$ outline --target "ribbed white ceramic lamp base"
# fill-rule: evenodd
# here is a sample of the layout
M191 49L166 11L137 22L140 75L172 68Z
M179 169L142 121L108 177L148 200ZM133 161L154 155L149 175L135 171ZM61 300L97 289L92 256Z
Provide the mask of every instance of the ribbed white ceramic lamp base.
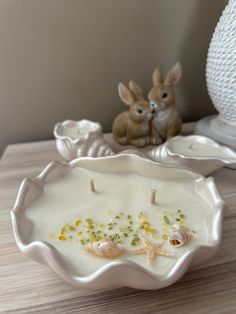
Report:
M221 144L228 146L229 146L235 150L236 150L236 127L232 125L228 124L219 116L213 115L214 116L209 116L202 119L197 123L195 133L198 134L204 135L208 137L212 138Z
M197 122L195 130L195 134L203 135L213 139L221 144L228 146L235 150L236 150L236 126L229 124L223 119L218 115L213 115L204 118ZM236 164L228 166L229 168L236 169Z
M236 0L230 0L223 13L216 27L212 37L208 52L206 68L206 79L208 92L214 106L220 115L207 117L197 122L196 133L201 134L212 138L215 140L236 150Z

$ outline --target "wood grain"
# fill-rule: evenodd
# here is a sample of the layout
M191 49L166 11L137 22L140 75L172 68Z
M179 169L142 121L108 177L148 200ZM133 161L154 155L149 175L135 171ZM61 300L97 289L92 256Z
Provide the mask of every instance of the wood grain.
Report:
M110 313L114 314L131 313L231 313L236 313L236 171L224 168L213 174L217 185L225 200L227 205L223 226L223 239L221 247L217 254L207 263L189 271L179 282L162 290L148 291L123 288L112 290L97 291L79 290L66 283L52 271L23 256L18 250L13 237L9 211L13 207L19 186L23 178L27 176L34 177L52 160L62 160L56 150L54 141L41 142L13 145L8 146L0 163L0 313L95 313Z

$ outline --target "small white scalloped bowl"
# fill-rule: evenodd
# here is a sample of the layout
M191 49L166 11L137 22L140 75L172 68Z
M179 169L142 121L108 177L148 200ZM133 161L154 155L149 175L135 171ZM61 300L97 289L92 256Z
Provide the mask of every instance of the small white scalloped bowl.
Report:
M147 153L148 157L155 161L165 164L174 165L184 167L200 173L205 176L206 176L223 167L232 165L236 163L236 152L229 148L225 146L219 144L213 140L207 137L198 135L191 135L189 136L177 136L170 139L166 142L158 147L151 150ZM225 155L224 157L210 156L193 156L195 155L190 156L183 153L178 153L173 150L172 143L177 142L175 143L188 142L192 140L192 143L198 143L205 144L209 147L216 147Z
M109 146L105 141L103 137L102 127L100 123L95 122L88 120L84 119L79 121L67 120L56 124L54 128L54 135L56 139L56 144L58 152L68 161L72 160L79 157L94 157L109 156L114 154L112 150Z
M139 157L134 155L127 155L123 155L101 158L80 158L75 160L70 163L64 163L52 162L36 177L32 179L27 178L23 181L19 190L16 202L14 207L11 211L13 230L16 242L21 252L34 260L51 268L66 281L80 288L96 289L111 288L124 286L142 289L157 289L165 287L174 283L185 273L192 264L195 265L201 263L213 255L220 244L221 238L221 228L224 203L215 185L213 178L206 178L198 174L191 171L159 164ZM93 272L86 275L76 272L67 263L57 248L46 241L30 241L31 232L34 227L33 223L27 218L25 212L29 206L39 198L47 187L47 183L52 182L58 178L66 176L77 167L94 171L106 173L134 173L143 177L157 178L165 180L178 180L192 183L196 192L208 205L210 209L210 213L204 222L206 226L208 236L205 244L191 247L179 254L171 269L164 269L161 274L157 274L149 269L140 265L133 261L124 259L108 260L104 265Z

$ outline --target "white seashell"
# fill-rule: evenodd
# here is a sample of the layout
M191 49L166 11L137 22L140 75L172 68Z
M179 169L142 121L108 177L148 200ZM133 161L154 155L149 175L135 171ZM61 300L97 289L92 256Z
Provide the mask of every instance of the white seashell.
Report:
M148 148L145 152L148 158L154 161L164 164L182 166L190 169L200 173L205 176L206 176L225 165L231 165L236 163L236 153L228 147L223 146L212 140L204 136L198 135L192 135L188 136L177 136L170 139L161 145L153 148ZM173 143L179 144L190 141L193 143L198 143L203 144L211 150L211 147L218 150L218 157L214 157L212 154L204 156L196 155L190 156L183 152L182 154L178 153L173 150Z
M59 152L65 159L69 161L76 158L81 157L102 157L114 155L114 153L110 146L106 142L103 137L102 128L101 124L97 123L88 120L84 120L76 121L68 120L61 123L57 123L54 128L54 134L56 141L57 148Z
M170 244L176 248L181 247L187 244L191 241L192 237L192 235L188 233L185 227L177 224L176 224L171 227L171 231L170 235L168 239Z
M118 256L122 253L123 249L124 248L120 245L110 240L104 240L97 241L86 245L84 248L86 251L91 253L97 256L105 257L109 258L113 258Z
M164 164L169 163L165 160L167 159L167 155L165 145L165 143L156 147L149 149L146 150L146 154L148 158L154 161L156 161Z
M187 230L185 226L181 225L176 223L177 224L174 224L170 227L171 231L182 230L182 231L186 231Z
M89 141L81 143L79 143L79 146L77 150L77 157L102 157L111 156L115 154L111 148L102 137L99 138L95 138Z

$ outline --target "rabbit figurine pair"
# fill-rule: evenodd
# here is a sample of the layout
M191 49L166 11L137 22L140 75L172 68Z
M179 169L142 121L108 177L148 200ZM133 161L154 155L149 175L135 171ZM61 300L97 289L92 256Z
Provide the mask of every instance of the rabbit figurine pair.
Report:
M182 74L181 65L178 63L171 68L163 82L163 79L159 68L156 68L152 76L153 86L148 94L148 100L145 99L141 88L138 84L132 81L129 82L129 88L125 87L121 82L118 86L119 96L124 103L129 106L129 110L120 113L114 120L112 128L113 136L115 141L122 145L130 144L138 147L142 147L150 144L157 145L178 134L181 129L181 119L176 107L175 98L173 87L179 82Z

